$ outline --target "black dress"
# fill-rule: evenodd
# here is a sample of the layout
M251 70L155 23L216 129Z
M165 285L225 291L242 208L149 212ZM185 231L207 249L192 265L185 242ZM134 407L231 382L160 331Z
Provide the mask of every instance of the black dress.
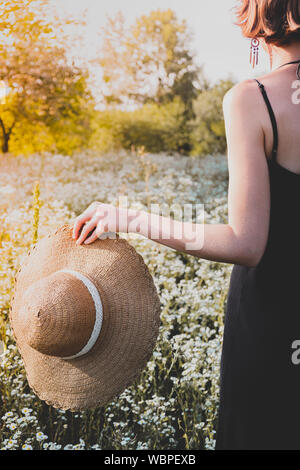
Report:
M216 449L254 449L300 449L300 363L300 283L300 219L299 215L300 193L300 175L292 172L277 163L278 134L275 116L263 85L257 81L269 111L274 133L274 143L272 159L268 160L271 196L271 206L269 232L267 244L263 257L257 266L252 268L234 265L231 277L226 309L223 346L221 365L221 382L219 420L217 434Z

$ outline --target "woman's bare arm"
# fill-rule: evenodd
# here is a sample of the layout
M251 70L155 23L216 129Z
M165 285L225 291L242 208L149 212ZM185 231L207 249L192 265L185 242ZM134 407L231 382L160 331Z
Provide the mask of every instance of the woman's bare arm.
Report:
M259 91L254 81L246 81L232 88L225 96L223 104L228 150L229 180L229 193L228 197L229 211L229 219L228 224L195 224L178 222L159 216L147 213L142 215L141 234L174 249L192 254L199 257L211 260L251 266L256 266L263 254L267 240L268 232L270 203L268 170L264 148L264 135L259 111L262 111L258 97ZM196 235L202 248L190 251L186 249L186 245ZM170 233L184 233L186 236L179 239L167 236ZM159 233L158 237L151 237L151 231Z
M98 202L93 203L82 215L77 218L74 227L74 237L79 245L86 239L85 243L92 243L101 233L109 231L130 232L138 233L169 247L192 255L210 260L250 266L256 266L263 254L267 242L269 222L270 196L268 169L264 147L264 135L261 117L265 111L259 98L259 91L254 81L250 80L241 83L232 88L225 96L223 103L228 151L229 179L229 193L228 197L229 211L229 217L228 224L197 224L175 221L171 219L143 211L139 212L118 208ZM88 234L95 228L94 233L87 238ZM192 249L190 244L194 241Z

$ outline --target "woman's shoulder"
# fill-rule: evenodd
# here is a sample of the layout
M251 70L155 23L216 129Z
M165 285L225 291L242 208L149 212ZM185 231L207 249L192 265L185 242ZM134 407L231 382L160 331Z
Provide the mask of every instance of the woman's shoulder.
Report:
M230 89L225 93L223 100L223 108L226 109L233 106L236 107L242 107L246 109L251 108L257 99L257 93L258 85L255 79L246 79L236 84Z

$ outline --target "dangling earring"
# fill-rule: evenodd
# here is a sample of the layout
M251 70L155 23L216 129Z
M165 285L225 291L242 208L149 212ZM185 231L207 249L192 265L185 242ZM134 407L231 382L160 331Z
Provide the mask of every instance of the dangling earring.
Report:
M251 41L250 50L250 64L252 64L253 69L258 63L259 46L260 42L259 39L255 38L254 37Z

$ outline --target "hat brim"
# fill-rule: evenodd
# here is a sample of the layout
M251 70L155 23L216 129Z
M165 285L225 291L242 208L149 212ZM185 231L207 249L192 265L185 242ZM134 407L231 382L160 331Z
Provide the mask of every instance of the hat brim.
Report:
M121 393L138 378L152 354L158 334L160 319L160 301L152 277L142 257L126 240L121 238L97 240L89 245L76 245L72 237L72 226L66 225L38 242L18 272L10 312L10 319L15 338L23 360L29 385L40 398L56 408L75 411L103 406ZM61 269L70 269L80 272L92 280L99 291L103 306L103 322L99 337L90 352L78 358L66 360L59 357L43 354L29 346L18 329L18 323L13 320L22 305L22 296L26 289L35 282Z

